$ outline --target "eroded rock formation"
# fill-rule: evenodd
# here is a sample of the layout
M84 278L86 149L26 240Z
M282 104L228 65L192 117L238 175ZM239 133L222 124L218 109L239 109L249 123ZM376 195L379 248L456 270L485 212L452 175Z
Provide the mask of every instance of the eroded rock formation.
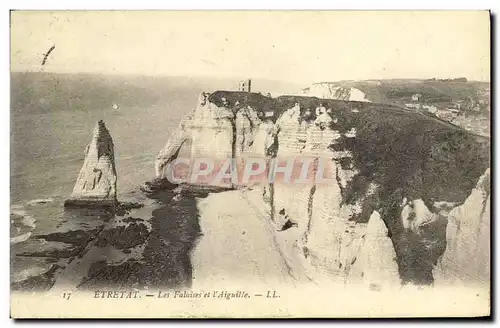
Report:
M188 117L183 118L177 128L171 133L170 137L167 142L163 149L158 153L155 163L155 173L157 178L164 178L164 169L167 164L174 160L178 156L182 146L186 143L192 140L193 137L189 128L189 124L193 118L190 116L186 116Z
M399 285L400 281L396 256L392 242L388 235L388 230L378 212L374 211L370 217L365 234L362 238L362 244L353 264L348 278L355 283L361 281L369 286L373 289L379 289L385 286L393 287Z
M489 166L489 139L473 135L462 129L435 118L389 105L295 96L266 97L255 93L218 91L203 97L189 124L187 136L192 142L191 156L232 157L239 159L256 155L265 157L267 164L289 158L308 159L311 163L308 183L290 184L274 181L270 184L262 182L263 195L269 207L270 219L288 245L303 261L313 276L317 270L324 276L346 282L362 277L364 282L379 286L382 282L428 284L434 281L432 270L446 247L445 236L461 235L452 231L453 222L446 227L446 219L450 209L472 197L470 202L483 204L477 196L469 195L479 178ZM320 160L327 166L322 178L327 179L327 184L316 176ZM481 215L468 210L461 214L465 217ZM175 153L170 151L159 161L167 161ZM394 279L396 265L399 278ZM460 212L457 208L449 214ZM451 258L454 252L450 246Z
M65 201L65 206L115 206L117 194L116 188L117 178L114 159L114 145L110 134L106 127L104 122L100 119L96 124L90 144L86 147L84 163L79 174L72 193L69 199Z
M446 249L443 255L439 260L436 269L434 270L435 284L439 285L444 284L480 284L489 283L490 279L490 198L491 191L490 183L490 170L488 169L480 179L477 184L463 204L454 208L449 212L446 233Z

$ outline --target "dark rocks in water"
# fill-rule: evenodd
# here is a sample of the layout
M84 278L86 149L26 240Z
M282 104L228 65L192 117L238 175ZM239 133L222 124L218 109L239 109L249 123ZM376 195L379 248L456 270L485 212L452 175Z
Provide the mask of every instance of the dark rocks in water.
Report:
M118 249L122 249L131 248L142 244L146 241L149 236L149 232L146 226L142 223L132 223L127 226L119 226L108 230L104 230L98 237L96 242L96 246L100 247L104 247L108 245L113 246Z
M184 184L183 186L182 184L182 189L181 193L189 193L191 196L200 198L204 198L208 196L209 194L216 193L224 192L232 190L235 188L223 186L201 185L188 184Z
M43 250L24 252L17 254L17 256L34 257L40 257L52 259L70 258L83 256L84 251L88 244L102 231L102 227L91 230L78 230L63 232L58 232L45 235L37 235L32 238L37 239L42 239L51 242L61 242L70 245L70 246L62 248L50 248Z
M117 178L114 159L114 146L113 141L103 121L101 120L97 122L94 130L92 139L85 151L85 159L71 195L64 203L65 207L114 207L116 204L116 186Z
M156 192L163 190L171 190L177 187L179 185L171 183L168 179L163 178L156 178L151 181L148 181L144 183L141 187L141 191L145 192L147 194L153 194Z
M77 287L80 289L107 287L109 287L111 283L114 289L123 288L130 288L137 283L140 271L143 265L135 260L130 260L118 265L110 265L103 261L96 262L91 265L88 271L87 276Z
M144 220L140 218L127 217L122 220L124 223L128 223L143 222Z
M121 202L117 204L116 209L116 215L121 216L123 216L127 214L133 209L138 209L144 207L144 204L132 202Z
M104 207L101 206L97 207L64 207L64 214L61 226L63 226L67 223L72 223L76 220L80 221L80 226L85 226L87 223L92 225L98 221L107 222L115 216L115 207Z
M215 193L227 191L234 190L234 188L223 186L204 185L202 184L188 184L184 183L178 184L174 184L165 179L157 178L149 182L145 182L141 189L144 192L154 198L154 194L167 190L171 190L177 194L181 194L189 193L198 197L207 197L209 193Z
M103 228L99 228L85 231L83 230L76 230L64 232L60 232L52 233L44 235L37 235L32 238L45 239L43 240L50 241L61 242L74 245L81 246L81 245L86 246Z
M36 276L30 277L24 280L17 282L11 283L11 291L24 291L22 292L31 291L46 291L50 289L54 285L55 281L55 273L59 270L63 268L56 264L52 264L48 271L42 274Z
M54 259L66 258L70 258L74 256L77 256L82 249L81 247L73 246L74 247L70 247L63 249L56 249L44 251L27 252L17 253L16 256L35 257L46 257Z
M131 259L118 265L110 264L103 261L92 264L86 276L77 288L83 290L93 290L97 288L113 286L113 288L179 288L191 286L192 272L190 253L201 233L198 221L198 210L196 206L196 198L187 191L178 202L171 201L175 193L171 190L164 190L155 194L150 197L156 200L163 206L154 210L149 221L152 226L148 238L142 241L146 245L140 260ZM134 223L135 227L125 233L125 228L111 232L102 232L103 240L99 240L98 243L118 242L118 247L133 246L132 234L137 239L144 237L145 225L141 223ZM128 234L128 243L125 245L122 237L123 233ZM122 252L128 253L129 249L123 247ZM114 240L114 238L120 238L119 242Z
M104 200L97 198L91 199L93 198L89 198L87 199L82 200L76 199L71 199L65 200L64 205L65 207L72 208L83 208L87 207L91 208L95 208L96 206L100 208L105 208L114 209L117 204L117 202L113 200Z

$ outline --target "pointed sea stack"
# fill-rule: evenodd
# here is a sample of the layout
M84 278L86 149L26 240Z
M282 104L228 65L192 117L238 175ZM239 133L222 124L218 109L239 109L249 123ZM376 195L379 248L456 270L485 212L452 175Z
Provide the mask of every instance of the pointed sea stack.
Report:
M116 195L116 186L117 178L114 160L114 144L104 122L101 120L97 122L94 130L92 139L85 152L85 159L79 175L70 198L65 201L65 207L113 207L117 204Z

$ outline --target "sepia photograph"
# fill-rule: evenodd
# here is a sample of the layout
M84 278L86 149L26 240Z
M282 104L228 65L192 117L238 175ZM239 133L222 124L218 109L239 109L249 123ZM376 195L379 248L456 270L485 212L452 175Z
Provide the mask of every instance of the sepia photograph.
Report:
M10 15L10 316L17 318L387 318L486 317L491 316L491 163L490 12L486 10L464 11L317 11L249 10L245 11L11 10Z

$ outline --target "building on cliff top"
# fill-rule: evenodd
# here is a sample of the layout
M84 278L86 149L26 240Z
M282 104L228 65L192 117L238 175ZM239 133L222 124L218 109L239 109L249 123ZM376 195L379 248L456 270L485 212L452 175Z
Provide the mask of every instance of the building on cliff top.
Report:
M247 92L251 92L251 79L246 79L241 81L240 80L238 87L238 91Z

